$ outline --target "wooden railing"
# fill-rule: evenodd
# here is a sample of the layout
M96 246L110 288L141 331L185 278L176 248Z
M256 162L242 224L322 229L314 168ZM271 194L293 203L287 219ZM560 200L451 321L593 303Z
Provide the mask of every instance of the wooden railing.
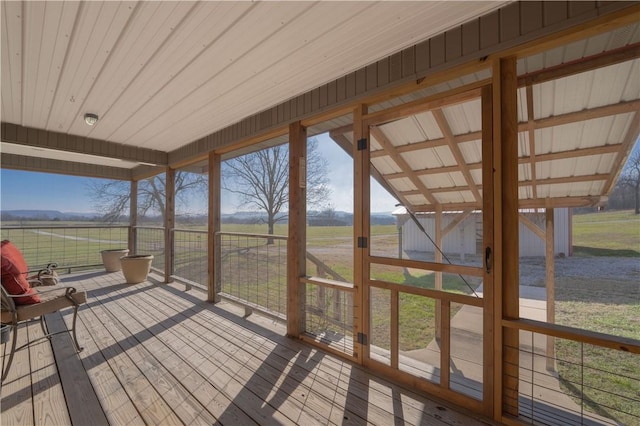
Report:
M520 419L528 422L551 424L640 424L640 341L629 338L527 319L504 319L501 324L506 328L519 331L519 347L507 348L518 353L519 365L507 373L512 380L518 384L518 410ZM559 348L561 344L566 349L562 351L556 350L551 358L544 349L545 342Z

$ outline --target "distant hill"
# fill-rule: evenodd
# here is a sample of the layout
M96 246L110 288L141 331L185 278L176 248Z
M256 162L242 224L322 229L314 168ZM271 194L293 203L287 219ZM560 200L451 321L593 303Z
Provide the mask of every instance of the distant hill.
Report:
M40 221L57 221L92 220L100 219L101 215L97 213L62 212L57 210L39 210L20 209L16 210L0 210L0 218L4 221L29 220ZM341 211L335 211L329 216L317 211L309 211L307 215L310 226L349 226L353 225L353 213ZM224 213L221 215L223 223L266 223L268 217L264 212L248 211L243 211L232 213ZM395 224L395 218L390 212L373 212L370 219L372 225L380 225ZM186 220L196 223L207 223L207 215L180 215L181 220ZM283 213L284 218L278 222L284 224L288 222L286 213ZM160 220L160 217L147 217L146 220ZM121 220L129 220L124 216ZM138 219L145 221L142 217Z
M28 210L1 210L0 213L2 220L17 220L21 219L42 220L75 220L83 218L92 219L100 216L95 213L61 212L57 210Z

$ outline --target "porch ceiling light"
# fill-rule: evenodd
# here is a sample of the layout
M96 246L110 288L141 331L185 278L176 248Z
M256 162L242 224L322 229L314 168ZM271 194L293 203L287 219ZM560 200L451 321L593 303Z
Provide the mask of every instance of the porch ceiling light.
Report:
M90 126L92 126L97 122L99 118L98 115L91 113L86 113L84 116L85 123Z

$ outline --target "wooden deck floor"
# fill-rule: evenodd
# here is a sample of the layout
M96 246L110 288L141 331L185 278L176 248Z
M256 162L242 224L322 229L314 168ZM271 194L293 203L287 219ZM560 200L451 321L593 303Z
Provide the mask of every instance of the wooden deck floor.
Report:
M79 313L78 334L83 353L76 354L67 333L35 344L18 352L9 376L1 388L1 425L93 425L178 424L267 425L275 424L390 425L477 425L490 423L457 411L371 374L365 369L284 336L284 326L255 315L242 319L243 311L226 304L213 305L206 302L204 294L196 290L186 291L182 285L159 285L154 279L138 285L125 285L121 273L96 272L64 277L64 283L88 291L88 300ZM71 310L46 317L49 329L62 329L71 322ZM42 334L38 323L22 326L19 332L20 340L34 339Z

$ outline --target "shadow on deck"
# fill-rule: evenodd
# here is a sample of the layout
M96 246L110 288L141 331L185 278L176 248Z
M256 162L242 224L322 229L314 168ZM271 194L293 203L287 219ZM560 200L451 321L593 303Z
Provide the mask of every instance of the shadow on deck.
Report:
M67 334L28 347L18 352L8 377L1 389L1 424L93 424L221 424L225 425L276 424L323 424L346 425L382 424L446 425L451 424L487 424L491 422L452 408L389 382L356 365L284 336L283 325L256 315L243 319L244 311L229 304L210 305L199 291L185 291L178 285L162 285L151 276L149 282L133 285L124 284L121 273L92 272L64 277L64 283L88 291L88 302L79 310L78 333L83 352L76 354ZM65 329L72 318L69 310L46 317L49 329ZM38 323L21 326L20 338L34 340L41 332Z

